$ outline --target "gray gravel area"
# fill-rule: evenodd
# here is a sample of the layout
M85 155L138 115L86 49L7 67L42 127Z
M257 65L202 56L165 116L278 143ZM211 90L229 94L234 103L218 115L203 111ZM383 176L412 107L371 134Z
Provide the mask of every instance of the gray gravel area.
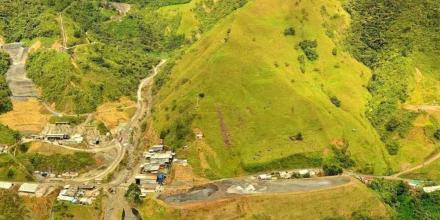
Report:
M7 52L11 57L12 63L9 69L6 74L7 83L12 93L12 98L18 100L26 100L31 97L38 97L38 93L35 85L32 80L27 77L25 67L25 62L28 56L29 48L24 47L21 43L13 43L11 44L7 44L0 47Z

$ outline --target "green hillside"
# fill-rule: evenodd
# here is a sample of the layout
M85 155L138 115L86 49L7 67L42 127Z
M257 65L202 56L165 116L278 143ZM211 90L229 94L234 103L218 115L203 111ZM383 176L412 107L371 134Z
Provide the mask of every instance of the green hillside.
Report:
M426 108L428 115L419 114L413 110L421 106L438 106L439 101L440 67L438 60L440 53L440 42L438 37L440 33L440 2L413 0L406 1L372 0L353 0L346 3L345 8L351 13L353 20L349 34L347 38L350 49L354 56L372 69L373 75L367 88L373 96L368 104L367 115L371 123L377 130L391 155L391 163L393 170L401 170L413 164L420 163L437 150L438 146L432 135L435 129L438 129L438 119L433 112Z
M364 172L385 173L388 159L386 150L375 130L370 124L365 115L367 103L371 97L366 87L371 75L370 70L350 56L346 51L343 42L351 20L339 1L308 1L253 0L221 21L201 37L181 59L176 60L174 68L168 67L155 83L161 88L156 96L156 104L154 116L154 125L167 143L179 149L180 153L188 156L196 171L213 178L240 174L246 171L256 171L262 169L317 166L330 160L332 154L331 145L345 146L356 162L355 168ZM181 148L186 144L185 139L194 141L193 129L200 129L205 136L204 140L191 142L187 148Z

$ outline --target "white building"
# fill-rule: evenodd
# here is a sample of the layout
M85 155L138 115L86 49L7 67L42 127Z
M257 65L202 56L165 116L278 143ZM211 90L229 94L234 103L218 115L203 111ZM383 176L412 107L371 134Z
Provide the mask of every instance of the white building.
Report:
M427 193L436 192L434 191L439 191L440 189L440 185L437 186L423 187L423 191Z
M13 184L8 182L0 182L0 189L10 190L8 189L12 188Z
M35 194L37 191L39 187L39 184L31 183L25 183L21 185L18 191L19 193L19 195L30 196L35 196Z
M156 152L160 152L164 150L164 145L153 145L153 146L149 148L149 152L153 153Z

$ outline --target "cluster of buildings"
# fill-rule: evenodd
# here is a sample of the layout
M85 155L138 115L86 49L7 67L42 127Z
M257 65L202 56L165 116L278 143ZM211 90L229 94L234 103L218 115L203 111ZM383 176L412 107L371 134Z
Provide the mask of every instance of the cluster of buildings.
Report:
M149 150L144 152L143 155L145 161L140 167L140 173L135 178L135 183L140 186L141 190L141 195L146 197L146 194L150 192L159 191L165 180L167 174L176 154L170 150L166 150L164 145L155 145L151 147L150 146Z
M96 199L96 198L100 193L99 189L97 189L94 185L90 185L86 184L84 185L74 186L68 185L64 186L64 187L60 192L56 199L59 201L63 201L70 202L76 204L91 205Z
M322 175L322 171L319 169L300 169L300 170L280 171L273 172L269 174L261 174L257 176L257 179L262 180L284 179L304 178L307 178L314 177Z
M149 148L149 150L144 152L143 154L144 160L145 158L145 163L141 165L141 173L149 174L147 173L155 174L160 173L158 172L163 171L167 172L167 170L170 166L172 162L175 155L175 153L171 151L165 151L164 145L155 145Z
M33 183L24 183L19 186L18 190L18 194L21 196L38 197L42 197L47 195L54 191L56 189L55 187L43 184ZM8 190L12 189L15 185L15 184L8 182L0 182L0 189L7 190Z
M91 125L71 126L69 122L57 122L54 124L48 124L44 129L39 135L31 135L31 138L37 140L56 141L64 144L68 144L72 145L84 143L86 140L89 145L99 145L101 142L109 140L111 135L109 132L105 135L101 135L99 131L97 130L96 126Z
M57 175L57 174L45 171L34 171L34 176L44 178L71 178L78 177L79 175L79 173L75 172L67 172L60 174Z

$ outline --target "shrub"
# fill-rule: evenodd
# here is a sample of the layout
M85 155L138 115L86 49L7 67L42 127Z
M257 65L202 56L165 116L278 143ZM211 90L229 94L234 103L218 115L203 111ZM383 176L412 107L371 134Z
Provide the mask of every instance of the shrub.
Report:
M125 192L125 196L129 201L134 202L139 204L142 201L140 196L141 194L141 190L137 184L133 183L131 184L130 184L128 189L126 193Z
M102 121L99 121L97 125L97 128L100 134L103 135L107 134L109 131L110 133L110 131Z
M19 145L19 148L20 152L25 153L28 151L29 147L27 143L23 143Z
M337 55L337 48L333 48L332 51L332 55L335 56Z
M316 51L316 48L318 44L316 40L310 41L312 40L303 40L298 44L301 49L302 49L308 60L313 61L317 60L319 56L318 55Z
M440 129L437 129L434 133L433 135L435 139L440 140Z
M395 130L399 127L400 123L399 120L393 117L393 118L390 119L385 126L386 130L390 132L391 132Z
M346 145L340 149L334 146L331 147L335 158L343 168L349 168L354 166L355 165L355 161L351 158L351 155L349 151L348 150L348 144Z
M339 165L335 164L324 164L323 167L324 174L327 176L333 176L338 175L344 172L343 171L343 170Z
M284 30L284 35L287 36L294 36L296 33L295 29L293 27L289 27Z
M330 99L331 103L337 107L340 107L341 105L341 101L335 96L334 96L330 97Z
M386 148L389 154L392 155L397 155L398 152L400 147L399 143L395 141L392 141L386 144Z
M15 170L11 168L10 168L7 173L7 178L9 179L13 179L13 178L16 174Z
M299 132L295 135L290 137L291 140L294 141L302 141L304 138L302 133L300 132Z

